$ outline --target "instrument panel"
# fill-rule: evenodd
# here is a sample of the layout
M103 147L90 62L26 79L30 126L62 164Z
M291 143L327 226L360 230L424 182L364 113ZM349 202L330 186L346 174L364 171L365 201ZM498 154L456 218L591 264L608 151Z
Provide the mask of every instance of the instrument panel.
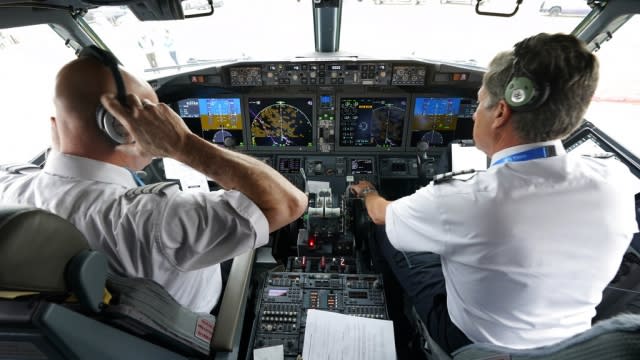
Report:
M484 73L479 69L413 60L357 60L349 58L305 58L292 61L270 62L242 62L198 70L186 75L178 75L152 83L162 101L170 104L183 119L192 132L213 143L262 158L299 186L305 186L299 175L301 169L312 178L326 178L351 176L351 155L363 154L372 155L370 163L355 165L374 170L372 174L354 174L356 178L379 180L378 176L390 179L406 179L448 171L447 164L440 161L451 143L472 138L476 95ZM286 162L277 154L296 154L300 159ZM313 160L314 155L330 157Z
M414 151L422 141L430 147L447 147L452 141L472 139L473 119L476 103L474 99L464 97L411 95L406 94L368 96L346 95L322 95L318 97L314 94L285 96L261 95L226 95L222 97L204 97L180 99L173 103L174 108L192 131L210 142L239 150L254 151L263 151L374 152L378 153Z

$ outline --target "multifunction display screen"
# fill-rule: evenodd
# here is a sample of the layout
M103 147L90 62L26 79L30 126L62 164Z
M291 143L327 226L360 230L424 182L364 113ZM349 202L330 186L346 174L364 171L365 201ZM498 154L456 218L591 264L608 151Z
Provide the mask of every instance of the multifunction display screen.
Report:
M313 147L313 118L314 102L313 98L285 98L251 97L247 99L250 119L250 147Z
M420 142L425 142L431 146L446 146L454 140L464 140L473 138L473 122L472 117L476 107L476 102L472 99L456 97L443 98L435 97L416 97L415 102L414 109L410 127L410 142L409 146L414 147Z
M339 147L360 147L399 148L402 144L407 107L407 97L383 97L357 98L340 98Z
M216 144L224 144L228 146L244 145L243 126L243 121L240 98L191 98L178 101L177 105L179 114L191 130L205 139Z

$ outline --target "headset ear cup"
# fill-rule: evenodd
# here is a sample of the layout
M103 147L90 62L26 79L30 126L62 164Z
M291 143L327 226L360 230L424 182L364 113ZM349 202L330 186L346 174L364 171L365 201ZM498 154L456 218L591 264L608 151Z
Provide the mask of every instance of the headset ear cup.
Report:
M525 107L532 102L538 92L534 82L530 79L526 77L513 77L506 87L504 97L506 102L512 109L517 110Z
M113 115L111 115L100 103L96 111L96 116L98 128L103 132L113 141L118 144L124 144L128 142L129 135L125 129Z
M98 128L103 132L105 131L104 122L104 118L107 112L105 108L100 104L99 104L96 110L96 119Z

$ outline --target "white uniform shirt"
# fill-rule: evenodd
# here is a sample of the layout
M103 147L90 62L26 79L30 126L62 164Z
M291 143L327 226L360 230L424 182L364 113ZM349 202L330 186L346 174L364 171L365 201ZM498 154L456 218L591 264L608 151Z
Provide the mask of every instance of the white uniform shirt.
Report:
M0 198L3 203L15 203L43 208L69 220L85 235L91 247L106 253L113 271L130 276L150 278L162 285L178 302L196 312L210 312L217 302L221 292L220 262L267 243L269 230L267 220L259 208L242 193L235 191L221 191L206 193L182 193L176 185L157 193L131 195L126 192L137 187L128 169L95 160L52 152L43 170L37 173L28 175L0 174Z
M614 159L603 160L567 154L559 141L520 146L504 150L494 156L494 160L542 145L555 145L558 156L496 165L466 181L454 180L421 188L416 193L391 203L386 212L386 231L392 245L400 250L433 252L442 255L442 267L446 284L448 309L452 321L474 342L492 343L513 348L529 348L554 343L588 329L605 287L614 276L634 233L638 231L635 215L634 195L640 191L640 183L623 164Z

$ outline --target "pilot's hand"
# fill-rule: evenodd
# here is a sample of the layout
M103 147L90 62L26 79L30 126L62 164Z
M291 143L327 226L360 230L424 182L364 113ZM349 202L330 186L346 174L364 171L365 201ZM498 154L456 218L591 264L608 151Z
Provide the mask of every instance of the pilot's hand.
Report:
M134 139L134 143L120 146L127 147L135 146L138 152L151 156L162 157L172 157L184 147L191 132L179 115L164 103L153 103L147 99L140 99L134 94L127 94L127 101L129 107L124 106L111 94L101 96L101 101L104 107L119 120Z
M365 190L369 190L367 192L371 191L375 191L375 187L368 181L364 180L360 180L357 184L354 184L350 185L350 191L357 197L362 197L364 194Z

